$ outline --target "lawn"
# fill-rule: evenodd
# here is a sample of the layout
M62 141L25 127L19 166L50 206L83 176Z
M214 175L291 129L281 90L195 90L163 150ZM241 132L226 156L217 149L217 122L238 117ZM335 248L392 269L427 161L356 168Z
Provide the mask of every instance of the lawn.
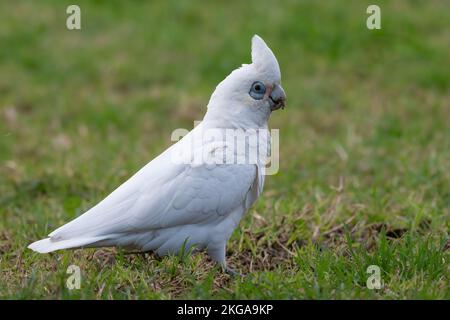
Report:
M381 8L382 30L366 29L366 7L374 1L201 1L75 1L81 8L81 30L66 30L66 7L74 1L20 1L0 1L0 299L164 299L168 298L317 299L450 299L449 273L450 181L450 12L446 1L376 1ZM234 278L220 272L204 254L158 258L150 254L131 255L121 250L112 249L63 251L42 256L25 247L88 209L171 144L170 135L175 128L193 128L193 121L202 119L209 97L217 84L233 69L250 61L250 39L255 32L263 37L277 56L282 72L282 83L287 95L287 109L273 113L269 126L280 129L280 173L267 177L264 193L240 224L228 244L228 262L246 276ZM81 267L81 289L69 290L66 285L68 265ZM369 265L380 267L382 288L370 290L366 285Z

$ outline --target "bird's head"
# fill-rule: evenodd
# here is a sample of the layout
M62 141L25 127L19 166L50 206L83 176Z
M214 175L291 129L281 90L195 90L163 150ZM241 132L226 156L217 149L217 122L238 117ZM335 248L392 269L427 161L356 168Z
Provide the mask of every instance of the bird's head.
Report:
M205 120L212 120L227 126L251 128L249 127L263 127L267 126L267 121L272 111L282 108L284 109L286 96L281 85L281 74L277 59L271 50L260 36L254 35L252 39L252 63L243 65L239 68L235 70L220 83L212 95L208 106L208 110L205 116Z

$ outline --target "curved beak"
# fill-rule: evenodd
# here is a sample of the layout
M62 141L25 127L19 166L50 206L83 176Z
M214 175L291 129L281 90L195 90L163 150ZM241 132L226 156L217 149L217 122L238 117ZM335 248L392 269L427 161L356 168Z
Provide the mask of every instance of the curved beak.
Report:
M269 100L271 112L281 108L284 109L285 105L286 96L284 91L281 85L274 85L273 89L271 92L269 96Z

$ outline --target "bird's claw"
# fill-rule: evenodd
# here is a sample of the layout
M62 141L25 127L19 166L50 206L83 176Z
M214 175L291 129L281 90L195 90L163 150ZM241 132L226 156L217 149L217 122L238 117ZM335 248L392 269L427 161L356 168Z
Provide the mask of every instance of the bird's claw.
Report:
M224 268L223 269L224 273L225 273L231 276L232 277L243 277L245 276L241 273L231 268L227 267L226 267Z

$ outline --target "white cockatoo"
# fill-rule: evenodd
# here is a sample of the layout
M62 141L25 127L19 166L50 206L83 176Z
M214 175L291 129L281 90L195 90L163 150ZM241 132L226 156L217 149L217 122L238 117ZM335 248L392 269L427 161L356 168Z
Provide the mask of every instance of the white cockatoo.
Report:
M184 137L150 162L103 200L85 213L49 234L47 238L35 242L29 245L30 249L42 253L71 248L116 246L139 251L154 251L159 255L173 254L190 247L197 249L205 249L211 258L222 266L225 271L233 272L226 265L226 243L243 216L249 208L261 194L264 182L264 166L258 161L254 163L204 162L177 162L175 154L185 159L192 159L184 153L198 154L215 153L230 146L222 141L198 140L199 132L211 129L218 130L229 130L268 129L268 120L271 112L284 106L285 94L280 82L281 76L277 59L263 40L256 34L252 39L252 63L236 69L217 86L209 101L207 111L202 122Z

